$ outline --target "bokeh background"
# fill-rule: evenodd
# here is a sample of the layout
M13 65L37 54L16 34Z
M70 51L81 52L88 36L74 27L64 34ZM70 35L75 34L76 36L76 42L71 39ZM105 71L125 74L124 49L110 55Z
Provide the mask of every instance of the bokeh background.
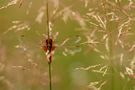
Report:
M54 45L57 46L53 57L52 70L52 78L53 90L135 90L135 73L134 75L135 68L134 35L135 24L134 20L135 10L135 0L49 0L49 13L51 24L52 31L51 32L55 40ZM42 42L45 40L47 31L46 30L46 0L0 0L0 90L49 90L48 66L45 53L42 49ZM67 41L63 46L61 44L67 40ZM55 39L55 34L57 36Z

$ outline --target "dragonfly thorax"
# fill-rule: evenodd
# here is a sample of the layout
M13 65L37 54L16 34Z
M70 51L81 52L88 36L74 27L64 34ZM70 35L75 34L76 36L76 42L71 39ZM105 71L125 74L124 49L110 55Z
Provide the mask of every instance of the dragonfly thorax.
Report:
M50 53L51 52L53 45L53 40L51 39L47 39L46 42L47 49Z

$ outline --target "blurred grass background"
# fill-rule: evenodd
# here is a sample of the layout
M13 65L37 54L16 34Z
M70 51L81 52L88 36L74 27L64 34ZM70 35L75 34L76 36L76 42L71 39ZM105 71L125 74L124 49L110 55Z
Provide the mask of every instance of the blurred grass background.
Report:
M0 90L48 90L49 83L48 76L48 67L46 58L40 44L44 38L42 34L46 34L45 25L45 16L43 19L42 23L38 24L35 20L38 13L39 8L44 5L42 0L34 0L36 1L29 0L24 0L22 5L19 9L19 4L16 4L7 8L0 10ZM90 70L81 70L75 69L81 67L88 67L88 66L101 64L102 65L111 65L105 60L101 59L99 55L95 52L91 51L88 45L81 46L82 51L74 55L70 55L66 56L62 55L63 49L62 47L57 47L54 56L54 60L52 66L53 90L131 90L135 90L135 83L134 78L132 78L127 75L124 76L124 79L119 75L120 73L125 71L123 69L113 73L114 77L114 82L113 89L112 88L111 74L105 75L107 76L102 76L102 74L93 72ZM82 37L82 42L85 42L86 39L83 31L79 31L80 25L76 21L69 19L66 23L59 17L55 23L53 29L53 34L60 32L55 42L59 44L63 42L66 38L70 37L74 39L75 36L78 35ZM78 0L77 1L69 0L61 0L58 2L63 2L65 6L73 5L73 10L79 12L81 16L86 13L88 8L84 8L84 3ZM12 22L18 20L27 22L30 27L30 30L22 30L18 31L12 30L6 33L5 33L13 24ZM6 5L10 1L6 0L0 0L0 6ZM100 86L105 80L106 82L101 89L95 88ZM33 3L31 8L29 10L28 8L30 1ZM90 3L90 7L97 7L96 4ZM74 43L71 39L71 42L68 42L68 45L74 45ZM87 87L91 82L95 82L93 86ZM16 48L17 45L21 45L25 48ZM128 2L123 0L122 3L126 3ZM26 13L28 9L29 12L28 16ZM116 66L115 69L119 69L119 65L118 68ZM113 23L112 25L112 31L113 29ZM93 0L90 2L94 2Z

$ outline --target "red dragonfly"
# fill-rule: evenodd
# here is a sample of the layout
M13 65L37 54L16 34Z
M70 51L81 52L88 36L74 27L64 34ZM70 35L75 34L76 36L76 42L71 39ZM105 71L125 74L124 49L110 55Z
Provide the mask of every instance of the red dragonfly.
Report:
M54 51L56 47L54 44L54 43L53 39L49 38L47 39L43 42L43 46L42 46L44 51L46 52L46 56L47 56L48 63L52 63L52 57L54 53Z

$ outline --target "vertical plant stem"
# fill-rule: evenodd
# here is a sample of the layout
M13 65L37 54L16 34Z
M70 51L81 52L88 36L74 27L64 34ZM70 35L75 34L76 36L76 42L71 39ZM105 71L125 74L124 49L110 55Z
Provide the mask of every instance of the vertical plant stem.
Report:
M46 19L47 26L47 30L48 40L50 38L50 34L49 23L49 9L48 0L47 0L46 5L46 17L47 21Z
M47 31L48 41L50 38L50 34L49 21L49 5L48 0L46 2L46 22L47 26L46 24ZM53 60L49 59L48 63L49 69L49 90L52 90L52 79L51 66L51 61ZM49 50L49 55L51 52L50 47L50 43L47 44L49 45L47 45Z
M52 63L48 62L49 68L49 90L52 90L52 77L51 68L51 64Z

